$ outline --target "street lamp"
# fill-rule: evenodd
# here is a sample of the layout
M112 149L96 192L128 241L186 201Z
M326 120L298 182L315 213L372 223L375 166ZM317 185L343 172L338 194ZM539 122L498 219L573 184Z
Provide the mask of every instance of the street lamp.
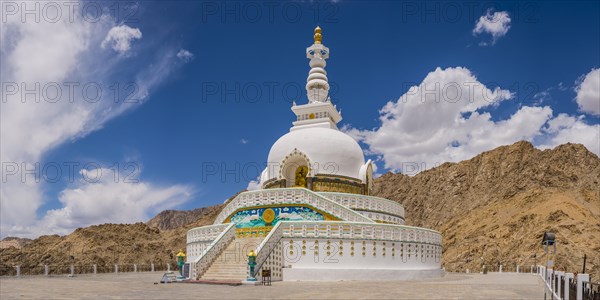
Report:
M556 253L556 245L555 234L550 232L545 232L543 236L542 243L542 245L545 245L545 253L548 254L549 252L549 246L553 246L552 259ZM547 267L553 267L553 260L549 257L547 257Z
M545 251L547 260L546 263L546 274L544 274L545 278L546 282L548 278L548 268L551 267L554 272L554 264L553 259L556 253L556 245L555 234L551 232L545 232L543 236L542 243L542 245L545 245ZM549 254L549 246L553 246L553 251L550 258ZM553 287L553 280L554 276L551 276L550 281L550 287ZM546 293L545 291L544 298L545 300L546 298ZM546 291L546 289L543 290Z

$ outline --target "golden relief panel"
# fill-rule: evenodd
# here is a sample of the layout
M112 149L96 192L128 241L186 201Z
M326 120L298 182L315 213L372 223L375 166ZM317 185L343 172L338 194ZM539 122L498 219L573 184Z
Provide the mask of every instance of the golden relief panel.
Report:
M358 186L354 184L342 182L320 181L313 181L312 186L314 191L325 192L338 192L345 193L360 194L364 194L364 189L362 185Z
M238 238L255 237L266 237L272 228L271 226L267 226L263 227L259 227L241 228L236 228L236 237Z

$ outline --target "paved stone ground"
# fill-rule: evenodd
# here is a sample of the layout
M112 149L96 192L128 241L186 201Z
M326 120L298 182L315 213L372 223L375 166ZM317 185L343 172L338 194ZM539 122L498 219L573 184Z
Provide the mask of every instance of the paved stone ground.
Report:
M526 274L462 274L450 273L442 278L419 281L385 281L363 282L354 281L332 282L274 282L272 286L231 286L177 283L167 284L153 284L161 278L162 273L136 273L85 275L69 278L65 276L55 277L32 276L20 278L0 278L0 299L47 299L86 298L131 299L253 299L261 298L310 299L544 299L543 282L534 275Z

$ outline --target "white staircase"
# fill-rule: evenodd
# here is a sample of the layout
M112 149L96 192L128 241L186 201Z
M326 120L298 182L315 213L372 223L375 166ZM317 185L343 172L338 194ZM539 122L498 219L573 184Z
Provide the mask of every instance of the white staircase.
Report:
M246 237L242 238L236 237L220 255L216 259L200 279L203 280L230 281L241 281L246 279L248 270L248 260L247 255L250 250L256 250L264 238L265 237Z

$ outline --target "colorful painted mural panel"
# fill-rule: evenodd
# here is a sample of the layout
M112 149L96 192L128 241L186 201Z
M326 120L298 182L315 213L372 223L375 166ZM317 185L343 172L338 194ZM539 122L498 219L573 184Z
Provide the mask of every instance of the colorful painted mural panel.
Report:
M250 209L237 212L231 218L231 222L235 223L237 228L246 228L268 226L274 226L280 221L321 221L325 220L324 216L320 213L306 207L292 206L287 206L283 207L263 208Z

